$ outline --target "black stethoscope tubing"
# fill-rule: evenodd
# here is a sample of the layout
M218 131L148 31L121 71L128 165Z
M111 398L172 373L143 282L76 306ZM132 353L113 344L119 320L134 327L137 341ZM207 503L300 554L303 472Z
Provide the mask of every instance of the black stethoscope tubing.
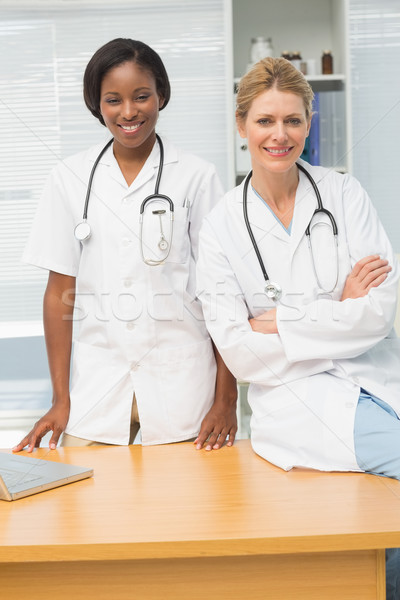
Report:
M83 220L86 221L87 217L89 201L91 193L92 183L93 179L97 166L105 152L110 147L114 140L111 138L104 147L101 151L96 159L91 171L88 183L87 190L84 207L83 216Z
M164 150L161 138L156 133L156 138L159 144L160 156L158 171L157 176L154 193L143 200L140 209L140 214L142 214L148 201L155 197L164 199L169 202L170 208L173 213L174 207L172 200L168 196L159 194L159 189L164 163ZM88 184L83 213L83 220L87 220L88 209L91 192L93 178L98 164L102 157L113 142L115 138L111 138L101 151L96 159L91 171Z
M276 283L270 281L267 271L252 230L248 216L247 203L247 198L248 186L253 173L250 170L245 180L243 190L243 212L245 224L260 266L264 279L266 283L265 292L268 297L274 300L278 300L282 293L281 287ZM334 217L330 211L323 207L321 196L316 183L309 172L299 163L295 163L298 169L306 175L312 186L316 196L318 205L313 214L306 228L305 233L308 238L310 244L311 222L318 213L326 214L331 223L333 234L337 243L337 237L338 231L336 222ZM313 261L314 270L316 275L315 265Z
M171 215L173 217L174 209L174 204L172 200L167 196L159 193L159 187L163 170L164 162L164 149L162 141L160 137L156 133L156 138L158 142L159 146L160 155L158 171L154 192L143 200L141 204L140 211L140 215L144 215L143 214L146 204L150 201L154 199L162 199L168 202L170 207Z
M100 152L95 161L91 170L89 178L84 206L82 221L75 227L75 236L81 243L91 237L91 228L87 220L89 203L92 187L93 178L97 167L103 155L115 140L111 138ZM154 193L145 198L142 202L140 208L140 215L141 225L143 222L144 210L147 204L153 200L160 199L168 202L170 210L170 219L173 223L174 211L174 202L167 196L159 193L159 189L164 163L164 147L161 139L156 133L156 138L159 146L160 156L157 176L156 180ZM161 261L150 261L150 264L160 264L164 261L166 257ZM169 252L172 240L172 228L171 230L171 238L168 246ZM143 259L147 262L144 258L143 253L143 246L142 252ZM141 247L143 245L143 241L141 241Z
M323 207L321 196L317 185L315 181L311 175L303 166L296 162L296 165L300 171L302 171L307 177L312 186L316 196L318 205L314 212L306 229L305 234L310 237L310 229L311 223L313 219L318 213L322 213L328 216L332 226L332 230L335 237L338 233L337 225L335 220L331 212Z

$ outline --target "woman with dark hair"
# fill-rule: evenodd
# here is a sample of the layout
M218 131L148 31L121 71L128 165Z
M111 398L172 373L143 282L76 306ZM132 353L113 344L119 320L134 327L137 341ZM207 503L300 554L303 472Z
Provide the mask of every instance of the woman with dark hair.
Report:
M236 383L213 346L203 322L202 311L195 294L195 265L200 225L203 217L222 196L222 189L214 167L198 157L181 152L155 132L159 111L167 106L170 96L170 85L164 65L157 53L144 43L128 39L115 39L99 49L88 63L84 76L84 99L89 110L110 131L112 138L105 148L97 146L61 162L50 175L35 220L24 258L28 262L50 271L44 299L44 327L53 391L52 406L14 450L37 447L45 434L51 431L50 448L55 448L63 431L62 445L132 444L140 426L143 445L194 439L197 448L218 449L228 437L228 445L232 445L236 431ZM70 369L73 321L77 324L70 386Z
M95 117L98 118L102 125L105 125L100 109L101 87L103 79L107 72L125 62L133 62L153 75L157 92L163 100L162 105L158 108L161 110L167 106L171 94L169 79L164 65L159 55L150 47L146 44L142 42L130 39L117 38L101 47L94 55L89 62L84 73L83 88L83 94L86 105Z

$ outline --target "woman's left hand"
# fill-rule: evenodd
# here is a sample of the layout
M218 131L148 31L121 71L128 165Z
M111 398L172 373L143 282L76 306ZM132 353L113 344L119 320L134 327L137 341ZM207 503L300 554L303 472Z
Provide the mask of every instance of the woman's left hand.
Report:
M205 450L218 449L222 447L227 439L227 446L232 446L234 442L237 430L237 419L236 408L238 391L235 377L230 372L224 362L215 345L213 347L217 368L216 379L215 396L214 403L202 421L199 434L194 442L198 451L206 444Z
M357 262L348 276L342 294L341 301L348 299L356 299L367 295L371 288L378 287L386 279L388 274L392 269L387 260L382 258L378 255L370 255Z
M278 333L277 325L276 320L276 308L267 311L258 316L259 317L249 319L250 327L256 332L267 334L274 334Z
M205 449L209 451L218 449L222 447L227 439L227 446L232 446L234 442L237 429L236 400L234 402L216 398L214 404L204 418L201 424L201 428L199 434L194 443L199 451L206 443Z

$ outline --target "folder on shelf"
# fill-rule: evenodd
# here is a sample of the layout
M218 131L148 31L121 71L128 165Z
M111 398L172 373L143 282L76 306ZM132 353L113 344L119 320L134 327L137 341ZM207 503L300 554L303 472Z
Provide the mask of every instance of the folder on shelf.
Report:
M346 146L345 97L343 91L327 91L325 92L315 92L315 98L313 106L313 115L310 130L301 158L313 165L319 165L330 168L336 168L340 170L344 168L345 160Z
M313 109L313 113L309 135L309 163L312 165L320 165L320 93L315 91L314 98Z
M345 97L343 91L333 91L321 93L320 102L320 160L322 166L341 168L345 161L346 148L345 121Z
M312 165L320 165L320 131L319 118L320 120L319 111L319 94L317 91L314 95L315 97L313 105L313 113L309 135L306 139L304 148L300 158L306 161Z
M302 159L308 162L310 162L309 157L309 137L307 137L305 141L305 143L303 151L300 157Z

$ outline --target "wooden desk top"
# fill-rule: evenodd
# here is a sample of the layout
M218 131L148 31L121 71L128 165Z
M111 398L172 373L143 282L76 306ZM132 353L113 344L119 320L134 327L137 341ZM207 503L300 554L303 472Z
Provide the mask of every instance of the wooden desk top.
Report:
M168 557L230 556L349 550L400 546L400 481L358 473L325 473L303 470L281 471L256 455L247 440L241 440L232 447L210 452L196 451L192 443L145 447L139 445L127 447L60 448L51 452L43 448L34 453L35 457L93 467L95 477L13 502L0 502L0 562L163 558Z

